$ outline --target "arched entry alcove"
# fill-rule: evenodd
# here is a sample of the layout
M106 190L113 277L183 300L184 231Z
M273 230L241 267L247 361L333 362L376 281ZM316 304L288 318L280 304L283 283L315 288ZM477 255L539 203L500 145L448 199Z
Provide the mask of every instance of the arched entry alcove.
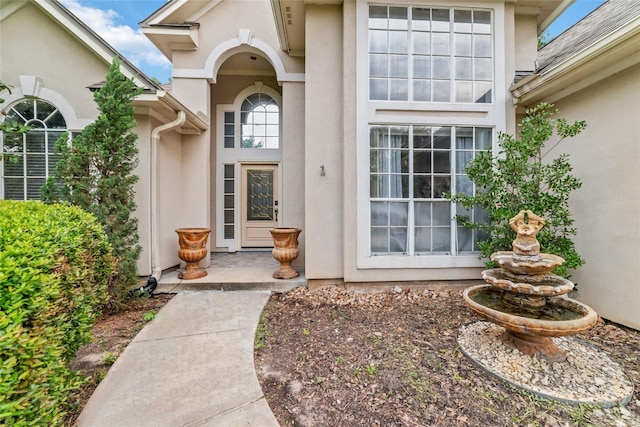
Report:
M246 46L246 51L236 51L221 64L211 86L211 110L215 115L211 155L212 228L215 232L215 251L230 251L266 249L274 246L268 229L280 225L282 184L281 185L283 151L281 118L282 110L282 96L275 69L267 59L250 46Z

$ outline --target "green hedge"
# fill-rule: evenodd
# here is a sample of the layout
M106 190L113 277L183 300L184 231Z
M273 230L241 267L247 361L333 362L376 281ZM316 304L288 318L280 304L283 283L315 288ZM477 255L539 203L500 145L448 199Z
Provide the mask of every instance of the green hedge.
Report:
M67 364L74 356L80 345L90 340L92 325L107 297L107 287L114 267L110 247L102 228L91 215L75 207L63 205L46 205L39 202L0 201L0 425L58 425L62 423L70 391L76 389L81 383L79 376L67 368Z

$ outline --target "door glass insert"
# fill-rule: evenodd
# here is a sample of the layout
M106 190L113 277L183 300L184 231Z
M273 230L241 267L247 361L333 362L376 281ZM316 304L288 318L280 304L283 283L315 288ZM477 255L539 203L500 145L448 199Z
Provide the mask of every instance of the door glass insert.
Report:
M271 170L248 170L247 173L247 220L252 221L274 221L274 193L273 189L274 179L274 172Z

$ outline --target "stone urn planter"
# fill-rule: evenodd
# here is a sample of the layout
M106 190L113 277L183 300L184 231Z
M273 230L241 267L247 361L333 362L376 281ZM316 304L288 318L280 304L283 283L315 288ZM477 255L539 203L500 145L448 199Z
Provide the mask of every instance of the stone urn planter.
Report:
M273 273L273 277L277 279L291 279L299 276L299 273L291 267L291 262L296 259L299 253L298 244L298 236L302 230L299 228L272 228L270 230L274 243L274 248L272 252L273 256L281 265L279 270Z
M207 272L199 266L199 262L207 256L208 251L206 245L210 231L210 228L179 228L175 230L178 235L180 248L178 252L179 258L187 263L185 270L179 273L178 278L187 280L194 279L206 276Z

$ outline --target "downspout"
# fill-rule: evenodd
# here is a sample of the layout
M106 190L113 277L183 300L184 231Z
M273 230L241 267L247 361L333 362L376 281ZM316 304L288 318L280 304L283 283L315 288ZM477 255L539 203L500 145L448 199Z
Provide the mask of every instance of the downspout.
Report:
M150 202L151 208L151 251L152 277L159 281L161 276L162 270L160 263L159 256L158 215L157 179L156 175L158 151L157 147L160 141L160 135L165 132L173 130L183 125L186 120L186 115L184 111L180 110L177 117L174 121L161 125L153 129L151 133L151 166L150 164L151 188Z

